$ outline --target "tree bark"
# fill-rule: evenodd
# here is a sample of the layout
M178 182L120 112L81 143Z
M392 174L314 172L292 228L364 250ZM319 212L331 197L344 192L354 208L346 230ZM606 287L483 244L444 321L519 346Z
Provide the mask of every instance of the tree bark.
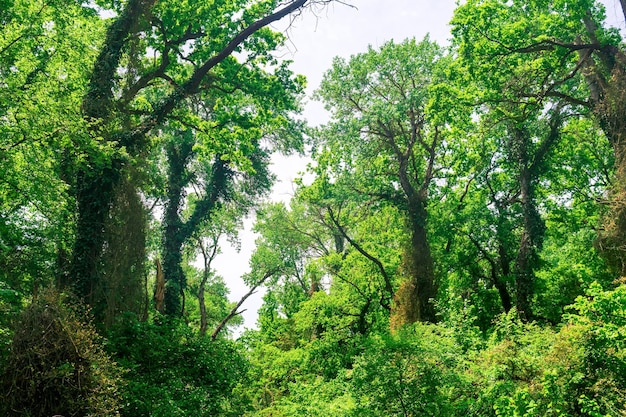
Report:
M156 274L156 278L155 289L154 294L155 308L159 313L164 314L164 302L165 286L165 282L161 263L158 257L155 260Z
M410 298L411 302L407 307L407 318L410 323L418 321L432 322L436 322L436 316L434 306L434 302L436 295L436 288L434 280L434 264L427 235L426 222L427 213L425 201L418 200L412 204L411 225L411 244L408 269L413 281L413 292Z
M498 246L498 254L499 262L500 266L501 276L494 280L494 284L499 294L504 311L508 313L512 307L512 303L511 296L506 285L506 282L502 280L511 274L510 267L510 262L504 245L501 241Z

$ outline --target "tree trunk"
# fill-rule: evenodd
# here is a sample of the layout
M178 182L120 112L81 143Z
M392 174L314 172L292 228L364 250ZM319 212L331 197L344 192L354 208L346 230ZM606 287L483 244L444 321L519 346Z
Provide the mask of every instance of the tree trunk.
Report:
M411 236L410 261L409 269L413 282L413 290L411 312L408 316L411 322L418 321L435 322L436 318L434 306L434 302L436 295L436 288L434 280L434 263L432 257L426 229L426 217L427 215L424 201L418 201L416 213L411 216L412 224Z
M203 277L199 286L198 293L198 297L200 313L200 324L199 335L203 338L206 334L208 325L207 318L207 314L205 300L205 296L206 284L208 277L208 272L205 267L205 269L203 273Z
M211 340L215 340L231 319L237 315L243 312L239 310L248 297L249 298L253 294L254 294L258 287L260 287L264 282L275 274L279 272L278 268L265 273L261 279L254 284L251 288L239 301L231 310L227 316L220 322L213 332L211 336Z
M598 247L618 275L626 277L626 205L623 201L626 201L626 57L621 50L616 57L616 64L612 71L611 76L601 100L596 105L594 109L598 116L602 128L612 145L615 156L615 178L610 194L610 209L603 221L603 230L599 233Z
M516 290L516 305L520 318L524 321L529 321L532 316L531 305L531 299L534 293L534 271L536 256L535 237L533 232L538 215L534 207L531 183L530 173L528 169L524 167L520 176L520 196L522 201L523 223L523 230L515 266Z
M405 154L397 153L399 161L399 183L406 197L407 208L406 212L411 238L410 246L405 252L404 266L408 280L401 284L395 295L395 310L392 315L391 322L392 329L407 323L422 322L436 322L434 302L437 293L434 277L434 266L427 234L427 193L429 184L432 177L432 168L434 161L434 142L430 150L428 171L424 175L424 179L418 191L409 178L409 165L410 151Z
M535 271L539 260L539 252L542 246L545 232L545 225L536 207L534 184L538 179L544 165L545 158L551 148L558 138L561 119L560 114L557 110L551 121L549 134L542 142L534 153L530 153L531 140L529 132L522 127L514 127L510 130L511 138L510 147L511 157L518 168L518 177L520 184L520 194L523 228L514 270L516 293L516 305L519 317L524 321L529 321L533 318L531 304L534 293Z
M508 256L506 252L506 249L503 243L499 243L498 252L499 252L498 256L500 265L501 275L494 278L494 285L498 291L504 311L507 313L509 312L512 306L512 300L504 279L510 275L510 265Z
M408 280L402 283L396 292L394 299L395 303L391 321L392 328L396 329L404 324L418 322L436 322L436 316L434 306L434 300L436 296L436 288L434 280L434 265L427 236L426 221L427 214L424 200L415 198L410 204L409 213L409 225L411 232L411 242L405 253L404 268Z
M167 147L168 173L167 198L163 221L164 226L162 242L163 246L163 273L165 280L164 309L165 314L177 316L182 315L182 295L186 282L182 266L182 248L186 238L183 234L183 224L181 214L185 188L188 184L187 166L193 154L193 148L194 140L191 132L186 132L179 135L176 142L171 142Z
M116 188L111 210L105 225L105 246L102 256L102 265L98 272L101 279L94 295L94 303L92 307L92 312L98 323L102 322L107 329L114 323L117 316L124 312L134 312L140 318L148 306L144 304L146 299L145 274L147 211L136 187L136 175L124 169L123 177Z
M626 55L623 47L606 46L590 52L580 51L578 53L583 75L590 90L590 103L598 119L601 127L613 148L615 157L615 181L612 187L610 198L610 209L603 221L603 230L598 235L597 247L618 275L626 276L626 205L624 201L626 194ZM595 32L597 25L589 16L585 21L588 34L593 43L599 44ZM626 22L626 0L621 0L621 6ZM598 58L598 63L593 59L595 54Z
M100 276L98 272L102 256L105 240L105 225L109 214L114 192L114 187L119 183L121 165L120 161L114 160L111 167L96 167L89 170L83 168L78 176L76 197L78 213L76 235L70 266L69 276L64 284L74 290L74 292L88 304L93 304L95 291L99 284Z
M102 256L105 240L104 229L114 194L114 190L120 180L123 161L117 156L112 156L110 161L100 161L105 156L89 154L87 162L81 164L77 177L76 194L78 212L76 236L69 273L65 284L73 288L77 295L82 298L89 304L93 302L94 292L99 284L98 267ZM118 76L117 72L127 40L137 29L141 16L151 9L156 0L129 0L120 16L109 27L104 44L96 60L90 79L88 89L82 104L83 114L90 127L89 135L94 138L104 135L112 135L107 139L113 139L114 133L106 131L107 124L113 116L113 88Z
M156 273L154 297L155 304L155 308L159 313L163 314L164 312L165 283L162 265L158 257L155 260Z
M213 246L211 253L208 252L204 245L202 238L198 238L197 241L198 247L203 257L203 272L198 291L198 297L200 313L200 328L199 333L201 337L205 337L208 326L208 322L205 298L206 285L210 276L211 265L218 252L219 246L219 236L214 239Z
M164 309L164 313L171 316L183 316L182 304L183 294L186 285L186 281L182 266L182 250L183 242L180 236L176 232L176 228L168 225L165 230L163 242L163 272L165 280Z
M184 201L185 188L189 186L191 175L187 169L189 163L194 154L193 147L195 140L192 132L188 131L178 135L176 142L171 142L167 148L168 170L167 199L163 222L164 226L162 239L163 247L163 270L165 282L164 312L169 315L180 316L184 313L184 291L186 287L186 278L182 269L183 259L182 252L183 246L196 232L199 226L204 222L209 220L211 215L221 202L230 198L230 186L233 179L233 175L219 154L215 156L211 172L207 176L204 185L204 194L198 198L191 214L187 220L183 221L181 214Z

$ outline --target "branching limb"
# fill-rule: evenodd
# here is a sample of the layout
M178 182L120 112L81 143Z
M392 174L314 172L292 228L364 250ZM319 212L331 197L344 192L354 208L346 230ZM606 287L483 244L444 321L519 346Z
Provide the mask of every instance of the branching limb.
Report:
M239 311L239 309L243 304L251 295L255 293L258 287L262 285L265 281L277 273L279 269L273 269L273 270L266 272L261 279L254 284L251 288L239 301L231 310L229 314L225 317L215 329L211 336L211 340L214 341L223 329L231 319L237 315L241 314L245 310Z

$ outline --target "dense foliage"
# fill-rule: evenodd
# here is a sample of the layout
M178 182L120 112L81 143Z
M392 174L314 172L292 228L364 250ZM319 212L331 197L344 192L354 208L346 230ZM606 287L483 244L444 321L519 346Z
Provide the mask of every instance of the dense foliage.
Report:
M500 416L626 416L626 124L626 49L618 31L606 25L603 5L595 1L468 0L459 5L452 20L452 43L447 49L428 38L391 41L351 57L336 57L315 94L331 115L328 123L312 128L298 117L305 83L276 53L287 38L267 25L288 16L326 5L332 0L106 1L0 0L0 414L11 416ZM236 246L244 217L255 214L256 245L244 280L251 290L235 303L228 301L228 287L212 266L226 241ZM274 180L269 157L307 150L311 162L288 204L264 201ZM247 298L262 286L265 291L256 329L231 338Z
M46 291L22 312L12 339L10 354L2 376L2 390L5 394L0 410L6 416L39 416L60 414L70 416L115 416L120 406L120 392L123 372L103 350L101 339L87 318L86 312L80 312L81 306L52 291Z

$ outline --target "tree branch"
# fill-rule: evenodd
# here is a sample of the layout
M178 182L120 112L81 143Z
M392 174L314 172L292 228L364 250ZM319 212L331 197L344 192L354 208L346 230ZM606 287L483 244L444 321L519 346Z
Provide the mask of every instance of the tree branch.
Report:
M195 93L210 70L218 65L234 52L236 48L257 31L262 28L274 22L279 20L302 7L311 0L296 0L281 9L269 15L254 22L240 32L219 52L195 70L191 77L177 89L165 98L148 119L143 122L134 132L132 136L143 135L162 122L169 114L182 100Z
M264 276L258 281L252 287L239 301L236 306L232 308L230 312L220 323L215 329L211 336L211 340L214 341L226 325L232 318L241 313L238 311L241 306L246 300L250 296L254 293L258 287L262 285L265 281L278 272L278 268L273 269L273 270L266 272Z
M361 254L376 265L380 272L384 280L385 285L385 289L388 293L391 298L394 293L392 284L391 279L384 267L381 261L366 251L355 241L346 233L345 229L341 225L338 220L334 215L332 208L328 207L327 208L331 220L345 239ZM390 309L389 301L385 299L385 305L382 306L387 309Z

